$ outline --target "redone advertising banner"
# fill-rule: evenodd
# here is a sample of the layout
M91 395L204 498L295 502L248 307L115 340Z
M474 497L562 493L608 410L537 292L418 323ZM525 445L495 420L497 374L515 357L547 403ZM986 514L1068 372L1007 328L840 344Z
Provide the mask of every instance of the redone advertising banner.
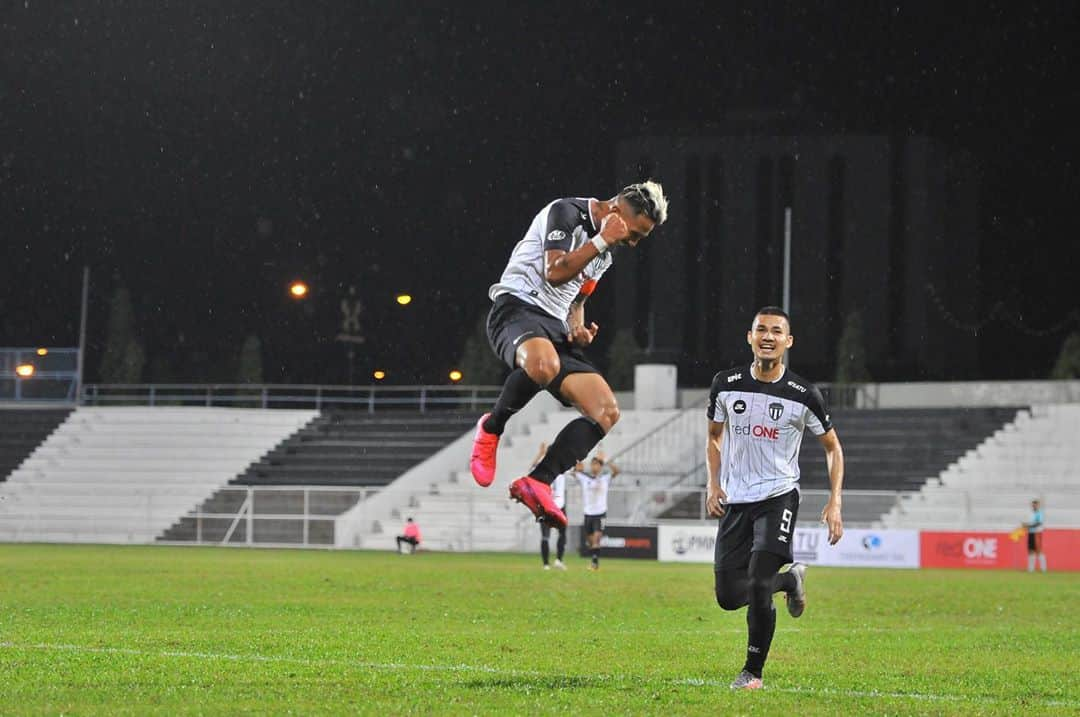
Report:
M1013 541L1006 532L970 531L951 531L945 532L923 531L921 541L922 567L998 569L1027 569L1027 537L1023 535ZM1050 571L1080 571L1080 529L1046 529L1043 535L1043 547Z

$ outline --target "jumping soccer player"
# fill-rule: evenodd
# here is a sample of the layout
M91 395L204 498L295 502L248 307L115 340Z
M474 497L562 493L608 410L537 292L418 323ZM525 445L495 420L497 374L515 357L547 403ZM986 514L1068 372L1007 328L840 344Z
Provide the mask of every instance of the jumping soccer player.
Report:
M612 262L611 248L622 245L635 246L667 218L667 201L659 184L649 181L628 186L609 200L566 198L549 203L534 218L523 239L515 247L499 282L488 290L494 304L486 322L489 341L496 354L512 369L493 409L478 420L470 466L474 478L480 486L489 486L495 477L497 444L508 420L544 388L566 405L576 407L582 415L561 429L540 463L510 485L510 497L524 504L538 519L555 526L566 526L566 514L553 502L550 486L554 478L584 458L616 423L620 413L611 388L582 351L593 342L599 327L595 323L585 324L584 303Z
M758 689L763 686L762 675L777 620L772 594L784 591L789 614L799 618L805 607L805 565L793 563L792 539L800 502L798 457L804 430L808 427L825 449L831 492L821 517L828 528L828 542L835 545L842 536L841 497L844 470L842 449L818 388L785 368L782 357L793 343L788 315L778 307L764 307L756 314L746 337L754 356L752 365L719 372L713 380L707 412L708 426L706 453L708 475L707 508L709 515L720 518L716 542L714 565L716 600L722 609L735 610L747 606L748 642L745 666L731 685L732 689Z

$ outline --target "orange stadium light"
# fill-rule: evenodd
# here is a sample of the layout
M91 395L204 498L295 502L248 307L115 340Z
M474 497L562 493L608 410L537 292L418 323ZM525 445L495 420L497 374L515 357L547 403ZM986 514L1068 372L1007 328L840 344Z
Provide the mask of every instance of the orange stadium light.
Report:
M38 348L35 353L39 356L45 356L49 353L47 348Z
M22 378L28 378L33 376L35 372L35 367L31 364L21 364L15 367L15 373Z
M307 296L309 292L309 286L304 282L296 279L289 287L289 292L292 297L296 299L301 299Z
M384 370L379 369L374 371L372 375L374 379L380 381L386 378L387 374Z
M455 383L460 382L463 378L463 373L459 370L455 369L450 371L449 376L450 380Z

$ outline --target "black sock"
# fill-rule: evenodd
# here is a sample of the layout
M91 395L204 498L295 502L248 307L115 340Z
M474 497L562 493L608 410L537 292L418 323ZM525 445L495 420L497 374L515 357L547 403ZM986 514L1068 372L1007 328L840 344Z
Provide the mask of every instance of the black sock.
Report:
M561 561L564 555L566 543L566 530L562 528L559 533L556 546L557 548L557 560Z
M773 595L776 588L776 572L783 563L781 556L762 551L752 552L749 570L749 602L747 615L748 633L747 657L744 669L760 679L768 654L775 629L776 613L773 603Z
M594 564L598 564L598 558L599 560L598 551L594 549L591 555L593 565Z
M511 417L528 403L541 389L521 368L516 368L508 376L489 418L482 424L485 431L498 435L502 435L506 423Z
M541 538L541 554L544 566L549 564L549 550L550 552L549 544L547 538Z
M588 417L580 417L568 423L559 433L543 458L530 474L535 479L550 485L556 477L587 456L589 452L604 436L604 432L597 422Z

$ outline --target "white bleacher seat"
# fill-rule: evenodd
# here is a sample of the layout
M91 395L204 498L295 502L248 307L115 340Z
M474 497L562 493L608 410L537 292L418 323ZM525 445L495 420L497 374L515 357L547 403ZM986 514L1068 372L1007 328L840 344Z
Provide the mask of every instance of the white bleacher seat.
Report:
M1028 517L1030 499L1042 499L1048 527L1080 527L1080 480L1077 475L1080 464L1080 404L1037 405L1018 414L1017 418L949 467L917 493L905 497L881 520L884 527L950 530L1011 530Z
M281 441L314 419L317 411L246 409L203 407L97 407L76 409L0 487L0 540L10 541L151 543L161 533Z

